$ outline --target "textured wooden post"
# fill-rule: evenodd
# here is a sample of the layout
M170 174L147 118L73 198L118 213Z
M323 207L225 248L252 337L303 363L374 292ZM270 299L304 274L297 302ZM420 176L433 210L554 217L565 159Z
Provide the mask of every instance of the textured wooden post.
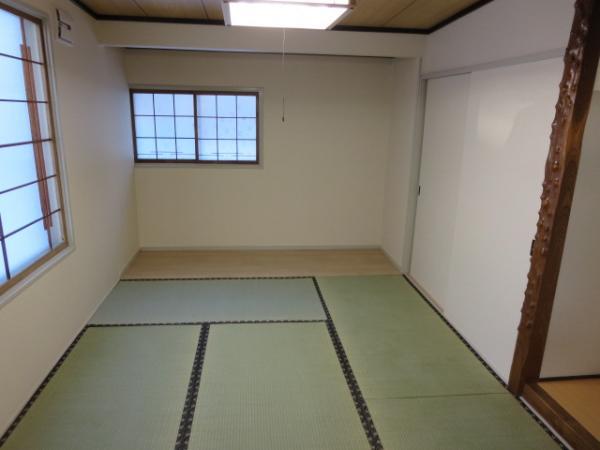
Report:
M555 117L552 126L550 149L546 166L537 230L520 325L518 329L518 337L509 382L509 390L516 395L521 395L525 382L536 381L539 377L560 267L580 158L582 140L594 85L600 46L600 0L576 0L575 5L575 16L564 60L565 65Z

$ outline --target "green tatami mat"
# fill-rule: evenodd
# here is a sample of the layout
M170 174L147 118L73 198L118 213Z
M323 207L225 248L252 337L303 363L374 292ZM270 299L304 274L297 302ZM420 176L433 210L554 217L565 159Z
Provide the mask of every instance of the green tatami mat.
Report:
M402 399L383 399L369 400L369 407L385 450L545 450L560 448L527 413L510 394L486 394L480 395Z
M365 399L445 395L456 395L506 392L500 384L486 369L452 331L420 297L416 291L400 276L368 276L364 277L345 277L319 278L319 284Z
M121 281L106 299L91 320L91 324L158 323L171 323L213 321L291 320L323 320L325 317L311 279L249 279L245 280L184 280L162 281Z
M135 450L174 449L198 339L200 326L164 326L157 327L89 328L85 333L2 448L24 450Z
M197 450L283 450L287 449L308 450L349 450L370 448L324 323L301 324L252 324L211 326L193 424L189 448Z

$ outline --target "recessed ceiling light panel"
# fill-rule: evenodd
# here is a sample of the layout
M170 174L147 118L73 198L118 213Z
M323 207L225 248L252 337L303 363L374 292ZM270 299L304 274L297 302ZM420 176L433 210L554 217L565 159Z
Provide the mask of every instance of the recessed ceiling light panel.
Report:
M283 28L329 29L351 10L354 5L354 0L228 0L223 0L223 11L226 24L236 26L272 27Z

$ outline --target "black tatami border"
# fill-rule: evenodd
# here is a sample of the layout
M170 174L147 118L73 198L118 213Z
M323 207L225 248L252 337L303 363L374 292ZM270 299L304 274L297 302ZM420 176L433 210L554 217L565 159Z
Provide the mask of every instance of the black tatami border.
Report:
M248 320L226 321L210 321L188 322L151 322L129 323L108 323L88 324L86 328L99 328L122 327L162 326L192 326L213 325L249 324L274 324L297 323L325 323L326 319L272 319L268 320Z
M0 438L0 448L5 443L25 416L46 386L57 372L81 338L89 328L127 327L148 326L200 326L201 329L181 419L174 450L186 450L188 446L196 403L210 326L215 325L243 324L326 323L337 355L349 387L363 426L370 443L371 438L365 424L372 424L372 420L348 362L344 351L322 296L315 277L311 276L283 276L281 277L228 277L196 278L178 278L124 279L119 281L169 281L192 280L245 280L268 279L311 279L316 288L318 296L327 319L308 319L258 320L186 322L142 323L107 324L86 324L78 334L5 432ZM377 450L382 449L381 445L371 447ZM332 334L332 329L337 339L338 346ZM346 360L346 367L341 361ZM360 410L358 404L364 405ZM341 350L343 358L339 355ZM352 384L350 380L354 380Z
M197 348L175 447L176 450L183 450L187 449L197 397L201 374L209 331L211 325L230 324L308 323L325 323L327 328L362 424L372 449L381 450L383 447L364 398L357 382L327 306L316 277L312 276L300 276L296 277L244 277L133 279L120 281L214 280L282 279L312 279L327 320L271 320L237 321L192 322L156 323L98 324L86 324L47 375L20 412L0 438L1 448L13 432L80 340L88 328L135 326L169 326L192 325L201 327ZM405 279L437 315L453 332L497 381L506 389L506 384L481 356L441 313L406 275L402 275ZM522 399L516 398L523 408L562 449L568 449L563 443L529 407Z
M383 446L374 423L366 402L363 396L339 336L327 305L324 298L316 277L312 277L313 282L323 309L327 318L326 325L339 362L341 367L353 400L364 430L372 450L383 450Z
M503 387L512 397L512 393L509 392L506 384L502 379L495 371L481 356L462 335L431 302L427 297L410 279L406 274L402 274L404 278L425 302L450 329L470 351L486 369ZM522 407L549 436L564 450L569 450L553 431L541 420L521 398L513 396L519 403Z
M2 447L5 443L37 399L65 361L87 329L86 325L78 334L50 371L19 413L8 428L0 438L0 447Z
M194 415L196 407L201 377L208 340L210 324L203 324L200 331L197 348L191 373L179 428L177 438L175 445L175 450L187 450L191 434Z
M125 282L137 282L160 281L213 281L236 280L263 280L286 279L313 279L313 276L305 275L307 276L259 276L237 277L182 277L160 278L123 278L118 281Z

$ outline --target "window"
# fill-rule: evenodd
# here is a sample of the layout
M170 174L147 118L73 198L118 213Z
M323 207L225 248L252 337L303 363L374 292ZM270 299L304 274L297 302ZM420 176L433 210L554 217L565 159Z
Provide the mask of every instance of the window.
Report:
M66 247L63 207L53 125L46 53L41 20L0 4L0 293L5 291L44 262Z
M151 90L131 90L132 119L134 132L135 160L139 162L181 162L258 164L258 93L232 92L198 92Z

